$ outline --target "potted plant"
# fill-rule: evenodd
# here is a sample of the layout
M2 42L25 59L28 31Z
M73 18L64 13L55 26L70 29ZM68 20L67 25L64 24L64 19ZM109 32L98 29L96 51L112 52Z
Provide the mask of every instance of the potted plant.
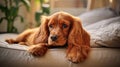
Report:
M35 19L37 23L36 26L39 26L41 22L40 22L42 14L43 15L49 15L50 13L50 8L49 4L46 3L46 0L37 0L35 1L40 3L40 10L35 13Z
M19 9L23 4L27 9L28 11L30 9L30 5L29 0L2 0L4 1L4 5L1 5L0 3L0 9L3 14L4 12L4 17L0 18L0 22L1 24L3 20L6 20L7 22L7 32L10 33L17 33L18 32L16 27L14 25L15 19L19 17L21 20L22 23L24 20L22 16L18 14L19 10Z

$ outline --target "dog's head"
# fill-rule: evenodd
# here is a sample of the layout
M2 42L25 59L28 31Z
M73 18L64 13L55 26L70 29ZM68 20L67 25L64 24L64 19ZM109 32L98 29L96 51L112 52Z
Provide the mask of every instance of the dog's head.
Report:
M83 40L82 37L84 33L85 36L84 31L81 24L80 20L78 18L71 15L67 13L63 12L58 12L52 15L47 17L43 17L42 19L42 23L39 30L36 35L36 38L35 43L44 43L44 42L48 43L48 45L58 46L62 46L66 44L68 42L70 44L74 44L78 43L76 44L81 44Z

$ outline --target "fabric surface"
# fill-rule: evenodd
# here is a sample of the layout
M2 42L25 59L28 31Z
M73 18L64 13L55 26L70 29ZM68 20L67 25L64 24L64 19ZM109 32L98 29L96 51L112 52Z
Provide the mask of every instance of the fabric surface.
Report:
M23 50L13 49L0 47L0 66L3 67L120 67L120 49L108 48L91 48L91 51L89 56L87 60L81 63L76 64L71 62L66 59L66 49L63 48L59 49L60 48L54 49L49 49L47 53L46 52L45 56L41 57L36 57L30 54L25 50Z
M116 11L114 11L109 8L100 8L95 10L89 11L84 13L79 16L78 16L81 20L84 27L88 25L92 24L105 19L111 18L117 16L115 12Z
M66 59L66 48L59 48L49 49L45 55L46 56L40 57L36 57L30 54L26 51L28 47L23 45L15 44L10 45L4 42L5 39L8 38L14 38L18 35L16 34L0 34L0 66L3 67L119 67L120 65L119 66L120 58L120 49L118 48L91 48L91 51L87 60L81 63L76 64L71 62Z
M11 38L15 39L16 38L18 34L8 33L9 34L5 33L7 34L0 34L0 47L4 47L7 48L5 47L13 49L26 50L28 47L24 45L14 44L9 44L6 42L4 41L7 39Z
M91 37L91 46L99 46L114 47L120 47L120 16L118 17L116 17L112 18L97 22L93 24L86 27L85 27L88 32L90 33Z

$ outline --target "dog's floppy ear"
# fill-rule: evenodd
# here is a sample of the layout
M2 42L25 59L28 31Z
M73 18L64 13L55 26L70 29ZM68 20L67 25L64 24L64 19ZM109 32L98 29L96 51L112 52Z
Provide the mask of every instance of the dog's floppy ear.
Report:
M41 24L38 31L35 33L34 41L35 45L37 43L47 43L49 34L48 26L49 18L45 16L44 15L41 19Z
M71 45L78 46L79 47L83 45L84 47L84 45L88 46L86 45L90 46L90 37L88 33L83 29L81 22L79 18L74 17L72 23L71 22L71 27L68 38L68 44Z

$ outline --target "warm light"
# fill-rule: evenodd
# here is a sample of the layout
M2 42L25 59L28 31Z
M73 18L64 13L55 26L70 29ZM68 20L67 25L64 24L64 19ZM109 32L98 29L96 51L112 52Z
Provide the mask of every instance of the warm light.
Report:
M50 0L45 0L45 3L48 3L49 1Z
M41 6L45 7L49 7L49 4L44 4Z
M109 0L111 4L113 1L113 0Z

